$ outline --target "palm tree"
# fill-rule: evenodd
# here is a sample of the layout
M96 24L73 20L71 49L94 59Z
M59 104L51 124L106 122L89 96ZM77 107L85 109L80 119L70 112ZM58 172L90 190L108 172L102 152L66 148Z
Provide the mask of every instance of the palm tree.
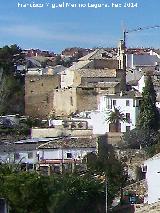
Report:
M120 109L119 109L115 107L114 106L114 111L110 111L109 114L108 118L106 119L108 123L109 122L112 126L112 128L116 131L114 132L119 132L120 121L121 122L130 122L126 119L126 115L125 117L124 113L121 112Z

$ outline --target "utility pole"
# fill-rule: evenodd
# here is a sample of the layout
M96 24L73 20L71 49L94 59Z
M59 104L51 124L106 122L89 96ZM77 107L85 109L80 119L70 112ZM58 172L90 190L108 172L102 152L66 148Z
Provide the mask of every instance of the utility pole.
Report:
M107 176L105 174L105 185L106 189L105 187L106 191L106 213L108 212L108 189Z

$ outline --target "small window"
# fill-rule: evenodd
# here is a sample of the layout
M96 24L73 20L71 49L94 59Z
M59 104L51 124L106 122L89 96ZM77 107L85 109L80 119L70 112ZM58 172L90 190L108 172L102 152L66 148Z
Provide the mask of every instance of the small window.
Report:
M113 100L113 106L117 105L116 104L116 100Z
M70 97L70 103L72 107L73 105L73 99L74 98Z
M130 113L126 113L126 118L129 123L130 121Z
M47 103L49 103L49 95L47 95L46 100Z
M147 172L147 165L143 165L141 166L142 172Z
M129 132L130 130L130 126L126 126L126 132Z
M29 152L28 155L28 159L32 159L33 157L33 152Z
M128 100L126 100L126 106L130 106L130 101Z
M67 153L67 158L72 158L72 153Z
M14 159L17 160L21 159L20 158L20 154L19 153L15 153L14 155Z

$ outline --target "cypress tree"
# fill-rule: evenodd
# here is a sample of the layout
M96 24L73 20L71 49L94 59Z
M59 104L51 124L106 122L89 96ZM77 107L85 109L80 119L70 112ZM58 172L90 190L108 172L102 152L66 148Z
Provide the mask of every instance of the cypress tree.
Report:
M154 89L154 87L151 76L149 75L146 77L145 86L143 89L142 96L142 100L140 108L140 114L139 118L138 127L140 129L155 130L156 132L159 128L159 112L156 106L156 92Z

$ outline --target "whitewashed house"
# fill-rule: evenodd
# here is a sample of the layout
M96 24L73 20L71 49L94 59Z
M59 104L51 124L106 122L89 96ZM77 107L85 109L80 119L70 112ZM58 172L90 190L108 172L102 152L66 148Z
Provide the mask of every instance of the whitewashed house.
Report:
M49 142L52 139L48 138L38 138L36 139L28 139L15 142L3 142L3 140L0 144L0 163L10 163L21 164L25 164L29 165L30 168L35 168L35 165L38 163L39 159L37 147L42 144Z
M152 204L150 203L154 203L160 201L160 165L160 154L158 154L149 159L144 162L144 165L141 166L144 167L146 172L146 180L148 189L147 196L145 199L145 203Z
M150 72L152 72L152 79L154 86L155 92L156 90L157 97L156 104L157 108L159 108L160 110L160 82L159 84L160 80L160 71L154 71L156 70ZM131 86L140 92L141 94L143 91L144 86L145 88L145 82L146 76L144 73L141 78L139 80L136 86Z
M96 138L88 137L80 137L82 138L74 137L63 137L44 144L39 146L38 148L39 156L39 163L40 167L45 167L52 168L53 173L54 172L58 170L59 172L62 168L62 165L66 167L67 168L75 163L76 164L81 164L84 157L89 153L96 153L97 151L97 140Z
M129 122L120 122L119 132L125 132L134 129L136 126L137 119L140 111L140 105L141 97L140 93L139 93L135 91L128 91L130 92L125 92L118 95L108 95L100 96L99 101L98 110L96 114L98 115L94 118L97 124L97 129L98 127L98 124L101 124L101 126L99 128L102 128L102 125L103 125L104 128L106 128L106 132L112 132L111 124L107 121L107 119L109 116L109 112L114 111L114 107L115 108L119 109L120 112L124 114L128 121ZM97 130L92 130L95 131Z

